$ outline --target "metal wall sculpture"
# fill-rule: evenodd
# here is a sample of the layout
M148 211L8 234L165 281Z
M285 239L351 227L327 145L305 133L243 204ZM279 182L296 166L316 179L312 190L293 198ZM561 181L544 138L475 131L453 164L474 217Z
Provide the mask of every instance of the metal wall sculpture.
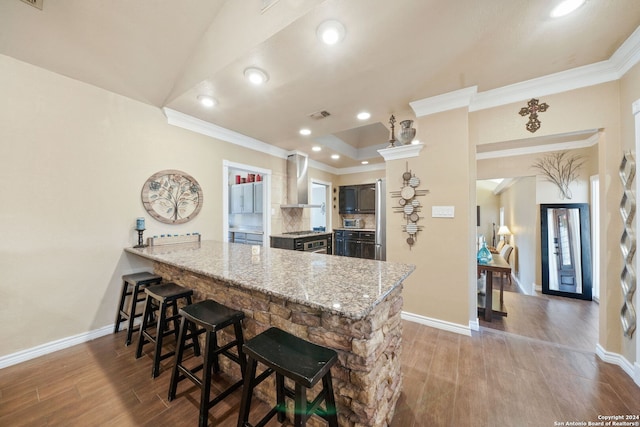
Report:
M624 335L631 339L636 328L636 313L633 304L633 297L636 290L636 274L634 264L634 259L636 248L636 238L634 230L634 222L636 207L636 202L634 192L634 183L636 166L634 156L630 151L624 154L619 170L619 174L624 188L624 193L620 203L620 212L623 220L624 228L620 241L620 246L624 260L624 265L620 278L624 301L621 310L621 319Z

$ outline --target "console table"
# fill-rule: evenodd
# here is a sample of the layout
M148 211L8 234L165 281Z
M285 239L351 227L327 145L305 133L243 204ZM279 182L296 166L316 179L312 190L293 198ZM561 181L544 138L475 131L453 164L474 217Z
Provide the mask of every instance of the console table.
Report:
M493 272L505 273L511 275L511 267L501 255L497 254L492 254L493 260L488 263L477 263L478 277L482 272L486 272L486 281L485 294L478 293L478 316L484 316L484 320L491 322L493 314L507 317L507 312L503 298L504 284L501 279L500 291L493 291Z

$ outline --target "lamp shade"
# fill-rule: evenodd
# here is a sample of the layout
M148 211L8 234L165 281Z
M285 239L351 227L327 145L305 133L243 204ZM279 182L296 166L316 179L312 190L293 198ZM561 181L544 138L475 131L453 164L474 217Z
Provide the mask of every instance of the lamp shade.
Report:
M507 236L512 234L509 229L506 225L501 225L503 226L500 226L497 234L501 236Z

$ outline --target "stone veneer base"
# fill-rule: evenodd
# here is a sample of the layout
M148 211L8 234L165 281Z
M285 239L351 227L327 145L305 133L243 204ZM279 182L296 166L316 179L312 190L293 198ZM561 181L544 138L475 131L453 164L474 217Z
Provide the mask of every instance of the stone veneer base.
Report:
M209 298L234 309L242 310L246 315L243 325L245 339L249 339L272 326L278 327L308 341L335 349L339 355L339 361L332 369L335 396L340 426L357 427L388 426L393 418L396 403L400 395L402 384L400 356L402 329L401 315L402 301L402 285L396 288L363 319L355 320L329 313L257 291L251 291L208 277L155 261L154 272L162 276L165 281L171 281L194 290L196 301ZM256 390L256 397L270 404L275 404L275 382L271 377ZM235 378L241 377L239 367L221 358L222 370ZM318 417L312 417L308 426L325 426L326 422ZM317 387L309 396L313 396L321 389ZM288 398L289 415L293 404ZM221 342L226 342L227 337L223 337Z

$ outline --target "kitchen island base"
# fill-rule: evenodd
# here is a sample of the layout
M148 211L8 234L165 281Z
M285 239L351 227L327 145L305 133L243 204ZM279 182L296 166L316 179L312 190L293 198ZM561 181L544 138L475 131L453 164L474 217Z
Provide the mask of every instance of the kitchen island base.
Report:
M363 318L357 320L294 302L260 291L243 288L214 278L160 262L154 260L154 272L171 281L194 290L195 300L212 299L228 307L243 311L246 315L243 326L245 339L250 339L273 325L308 341L334 349L338 352L338 362L332 369L339 425L353 427L388 426L392 420L402 384L400 357L402 328L401 318L402 298L402 284L396 287ZM271 404L275 402L275 387L271 378L255 389L255 396ZM222 369L234 378L240 378L239 366L221 359ZM325 421L313 416L309 421L310 426L326 426ZM221 341L234 339L231 336L224 336Z

